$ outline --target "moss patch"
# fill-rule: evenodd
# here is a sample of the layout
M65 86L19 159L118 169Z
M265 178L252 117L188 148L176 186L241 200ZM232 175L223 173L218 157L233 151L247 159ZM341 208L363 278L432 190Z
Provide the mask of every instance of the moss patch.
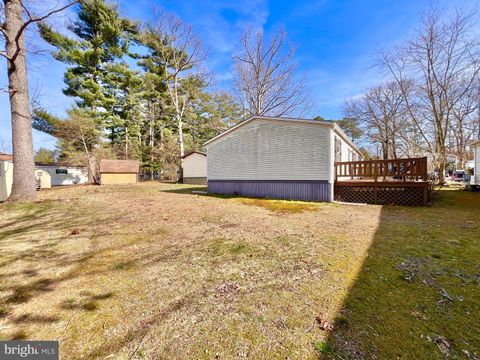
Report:
M245 205L255 206L264 208L272 212L281 213L293 213L291 214L302 213L308 211L316 211L320 209L320 205L315 203L309 202L290 201L284 200L258 199L254 198L240 198L236 200Z

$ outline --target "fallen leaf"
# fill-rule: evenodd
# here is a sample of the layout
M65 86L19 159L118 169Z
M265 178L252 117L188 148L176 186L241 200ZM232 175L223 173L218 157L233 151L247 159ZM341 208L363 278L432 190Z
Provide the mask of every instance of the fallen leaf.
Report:
M321 330L328 331L332 331L334 330L334 326L333 323L326 319L325 320L322 316L318 316L317 315L316 320L318 323Z

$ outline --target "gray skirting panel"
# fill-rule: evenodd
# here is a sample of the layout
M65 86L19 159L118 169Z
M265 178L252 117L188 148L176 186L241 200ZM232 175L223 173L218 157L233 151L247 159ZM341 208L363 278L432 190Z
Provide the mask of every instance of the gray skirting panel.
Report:
M310 201L332 201L331 196L332 185L326 180L208 180L208 192L216 194L228 194L246 196L297 200Z

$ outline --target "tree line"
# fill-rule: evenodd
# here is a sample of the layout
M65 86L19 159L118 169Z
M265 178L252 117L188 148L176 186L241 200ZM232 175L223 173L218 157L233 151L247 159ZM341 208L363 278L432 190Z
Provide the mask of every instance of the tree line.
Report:
M14 177L11 201L29 201L35 198L34 158L31 127L58 138L55 153L43 150L36 156L41 160L87 165L92 182L98 182L98 165L101 158L136 159L141 162L143 176L153 179L160 177L176 180L181 179L183 156L189 151L202 150L204 142L240 121L254 115L301 117L312 113L313 105L305 77L299 74L294 49L287 41L285 31L281 27L269 36L261 31L246 30L240 37L238 46L233 58L234 67L233 92L217 91L213 88L214 75L208 70L208 53L190 25L174 15L162 10L153 11L152 21L139 22L121 15L117 4L104 0L73 0L39 14L23 0L4 0L0 5L0 39L6 48L0 55L6 59L11 110ZM424 15L415 35L393 48L379 52L374 68L383 80L345 104L345 117L338 122L357 143L378 145L382 158L429 156L438 171L442 182L449 153L457 155L460 168L468 156L470 140L480 136L480 44L474 29L477 20L474 12L458 11L452 15L434 9ZM28 88L26 29L35 29L45 42L53 47L52 57L66 65L63 93L76 101L63 118L55 116L40 104L31 104ZM69 21L66 31L59 32L48 22L51 16L69 8L74 7L75 17Z
M267 38L262 31L245 31L240 40L241 45L234 58L236 74L232 94L225 91L215 91L212 86L213 74L207 71L207 53L191 26L174 15L162 10L155 10L152 21L138 22L121 15L117 4L103 0L75 0L36 15L38 9L21 0L5 0L0 5L0 34L6 50L0 54L7 59L12 125L12 137L14 160L14 183L10 201L28 201L35 198L34 160L32 141L32 127L58 138L56 151L41 149L36 156L39 161L81 164L88 167L91 181L98 182L98 165L101 158L137 159L141 162L143 175L148 178L162 177L177 180L181 178L183 157L188 152L202 149L204 142L251 115L291 116L302 113L310 99L303 79L296 76L297 64L294 57L296 51L287 43L285 33L282 28ZM52 57L66 65L64 94L75 99L75 105L66 110L66 116L60 119L40 104L30 104L26 63L27 49L24 39L26 28L35 29L43 40L54 48ZM75 8L75 18L68 23L67 32L61 32L52 27L47 19L69 7Z
M452 14L433 8L422 16L420 25L413 36L393 48L379 51L374 68L384 80L377 85L367 89L359 96L346 102L345 109L346 118L355 120L355 126L361 129L367 141L378 146L380 150L380 157L385 159L403 157L428 156L439 175L439 181L443 182L449 154L457 156L457 167L463 168L470 152L469 144L480 136L480 42L474 28L478 20L475 12L457 11Z
M40 36L55 48L53 58L66 64L64 94L77 99L74 108L68 110L67 119L60 119L50 114L47 109L34 108L33 127L58 138L59 160L68 163L74 162L88 165L93 181L98 182L98 160L102 158L137 159L141 161L144 174L152 178L160 173L167 178L177 180L180 176L182 158L188 151L201 150L205 141L241 119L241 111L234 98L229 93L208 91L209 74L203 70L206 54L200 42L190 26L174 15L161 11L155 12L154 21L143 23L135 22L120 15L117 5L100 0L79 1L76 19L68 25L69 36L56 31L45 22L39 24Z

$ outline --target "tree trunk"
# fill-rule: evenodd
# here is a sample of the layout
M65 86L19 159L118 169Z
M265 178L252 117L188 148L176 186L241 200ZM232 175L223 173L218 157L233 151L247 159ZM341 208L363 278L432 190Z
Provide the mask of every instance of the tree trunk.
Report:
M149 124L149 144L150 158L151 164L153 164L154 156L153 158L154 138L155 134L154 129L154 123L155 109L152 109L153 105L150 104L149 109L149 115L150 119ZM150 167L150 178L153 182L154 178L154 172Z
M388 160L389 154L389 145L388 141L385 141L382 145L382 150L383 160Z
M24 43L24 32L22 28L24 24L22 16L23 8L20 0L9 0L5 2L5 12L6 20L5 31L6 53L8 58L7 65L9 88L9 95L11 112L12 130L13 160L14 161L12 194L9 199L10 202L24 202L36 200L36 184L30 106L29 99L26 60L26 51Z
M126 125L125 128L125 160L128 160L128 143L129 139L128 132L128 125Z
M181 118L181 117L178 116L178 132L180 152L180 169L179 180L182 180L183 178L183 166L184 146L183 127L183 122Z

